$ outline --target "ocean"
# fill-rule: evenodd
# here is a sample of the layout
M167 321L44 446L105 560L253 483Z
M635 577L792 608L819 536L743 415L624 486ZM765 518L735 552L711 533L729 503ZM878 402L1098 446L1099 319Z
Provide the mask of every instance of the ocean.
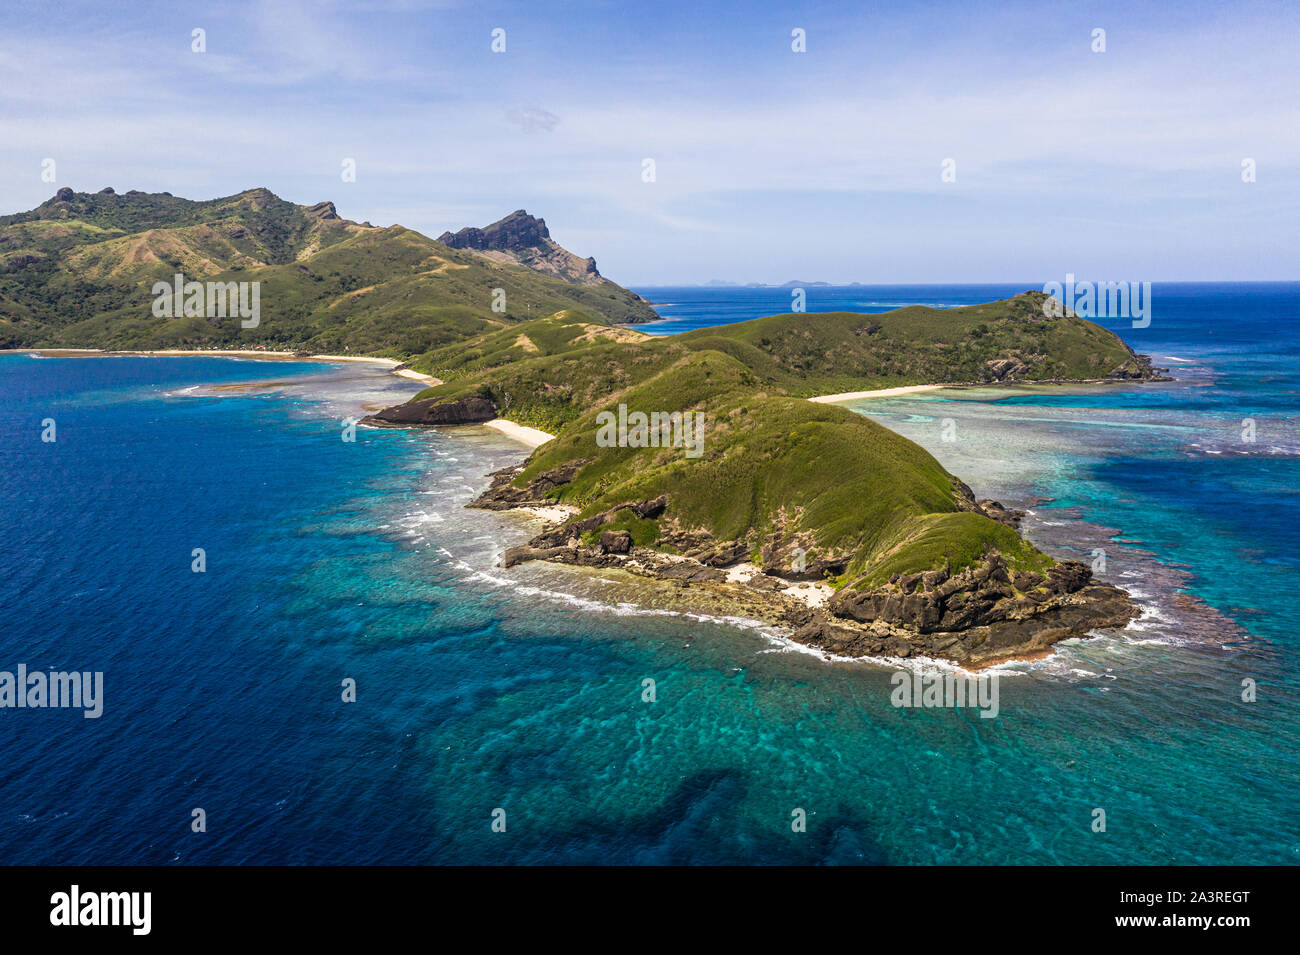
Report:
M503 570L499 555L541 526L526 516L463 509L495 469L524 458L527 449L487 429L347 429L347 421L419 388L371 366L193 357L54 358L0 354L0 481L6 508L0 528L0 669L103 671L105 700L98 720L69 709L1 709L0 857L9 863L124 864L398 863L1255 864L1300 862L1300 639L1300 498L1300 284L1155 285L1150 328L1103 321L1178 379L1164 384L951 390L860 402L853 407L924 445L980 495L1030 510L1024 530L1053 555L1106 563L1099 575L1133 591L1145 612L1127 631L1065 643L1048 660L999 666L1000 712L892 707L890 674L915 662L825 660L762 623L672 610L643 588L588 569L529 564ZM789 310L789 289L639 289L668 320L651 330L668 333ZM964 305L1042 286L808 288L808 310L880 311L902 304ZM943 420L954 420L956 441L942 441ZM806 813L806 831L791 830L795 810Z

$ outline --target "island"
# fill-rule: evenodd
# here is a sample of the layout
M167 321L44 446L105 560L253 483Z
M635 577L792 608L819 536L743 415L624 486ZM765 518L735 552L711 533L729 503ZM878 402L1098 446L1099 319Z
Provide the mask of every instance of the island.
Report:
M471 506L500 510L530 507L564 515L544 532L505 552L506 565L539 560L623 570L726 598L736 609L791 627L794 640L839 656L934 656L972 668L1040 654L1059 640L1129 623L1139 609L1121 589L1094 580L1087 564L1052 560L1017 533L1021 514L976 495L923 448L861 415L814 397L920 385L1145 380L1163 376L1110 331L1067 312L1052 318L1043 292L1029 291L1008 300L957 309L904 308L882 314L787 314L661 338L601 327L563 312L428 353L414 365L443 382L369 419L386 426L472 424L506 419L553 435L522 463L495 474L491 485ZM622 440L609 440L614 421Z
M343 219L331 201L299 206L260 188L205 201L107 188L91 194L65 188L33 210L0 218L0 347L265 353L383 358L432 387L366 420L383 427L494 425L537 445L525 461L492 475L475 508L531 508L555 518L545 530L505 551L506 564L537 560L625 571L661 581L688 599L709 597L741 612L788 626L795 640L837 656L939 657L971 668L1042 653L1062 639L1128 623L1139 611L1124 591L1093 579L1089 566L1050 558L1018 533L1020 514L974 493L920 446L836 402L876 390L938 385L1154 380L1162 373L1111 332L1064 309L1046 309L1043 291L959 309L909 307L883 313L784 314L667 337L649 337L634 326L659 318L648 301L600 275L594 259L571 254L554 240L545 222L520 209L489 225L445 232L437 241L400 225L379 227ZM260 311L255 320L211 308L157 308L158 289L182 289L191 281L220 289L253 286Z

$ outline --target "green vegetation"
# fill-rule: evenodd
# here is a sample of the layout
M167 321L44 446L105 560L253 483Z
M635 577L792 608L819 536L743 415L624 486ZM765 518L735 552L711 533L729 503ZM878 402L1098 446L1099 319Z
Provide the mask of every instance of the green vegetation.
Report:
M557 438L539 448L513 483L521 488L547 472L579 464L573 479L554 488L547 496L580 509L576 522L626 503L668 495L669 507L654 520L623 510L605 529L629 529L636 544L675 552L691 534L734 546L723 549L770 563L799 545L815 561L834 567L837 585L876 587L893 576L946 567L955 574L997 549L1013 571L1043 571L1053 563L1010 528L987 517L957 491L953 479L931 455L910 441L840 406L807 402L798 396L910 384L988 380L1007 367L1020 379L1100 378L1120 368L1144 375L1144 364L1112 333L1076 317L1045 318L1040 293L1026 293L1008 301L952 310L910 308L880 315L836 314L783 315L666 338L635 337L622 342L583 334L584 327L560 315L442 349L430 370L447 380L416 398L451 402L474 394L491 397L504 417L552 432ZM704 411L708 420L702 458L687 458L681 448L599 447L596 416L623 403L631 410ZM517 339L525 331L533 348L524 348Z
M1022 538L1015 530L978 514L967 512L926 514L906 522L897 537L887 543L864 565L862 574L853 580L853 587L869 589L883 585L895 574L907 574L947 566L955 570L973 565L990 550L1000 551L1011 570L1044 573L1054 562Z
M668 496L668 508L650 518L622 510L605 529L629 530L635 544L677 553L715 544L719 553L778 565L797 546L841 585L872 588L897 575L945 567L956 573L997 549L1013 570L1043 571L1052 561L958 493L953 477L921 447L844 408L801 400L812 395L915 384L1150 376L1150 369L1113 334L1076 316L1045 317L1041 292L961 309L906 308L883 314L788 314L661 339L613 325L655 317L641 298L602 279L584 285L439 243L401 226L377 228L340 219L329 202L305 208L260 189L202 203L164 195L61 192L32 212L0 218L0 347L259 348L393 356L445 381L417 397L442 403L479 395L490 398L501 415L557 435L535 453L514 483L521 487L554 468L576 472L548 496L579 508L581 520L626 503ZM236 318L156 318L151 285L178 272L195 281L260 282L261 324L245 330ZM596 416L621 404L644 412L703 412L707 420L702 457L687 457L682 448L600 447ZM506 311L492 311L495 289L505 290Z
M635 342L647 340L647 335L632 330L604 325L587 313L576 310L566 310L553 315L500 328L448 345L433 349L420 356L414 364L417 369L447 382L535 357L543 357L578 351L589 346L614 342Z
M1085 380L1127 373L1141 378L1149 373L1133 353L1114 333L1078 317L1046 318L1042 312L1043 293L1029 292L1008 300L958 309L906 308L882 314L832 313L779 315L657 339L622 328L595 335L561 315L479 336L422 357L414 365L446 382L416 397L452 400L476 393L491 396L506 417L553 433L609 399L694 354L713 352L732 357L746 372L745 386L755 393L782 394L798 397L917 384L997 381L1000 362L1016 381ZM522 332L537 347L535 352L517 344Z
M375 228L340 219L329 202L306 208L280 199L262 188L200 203L162 194L89 194L66 191L29 212L0 218L0 347L201 348L259 348L380 355L408 359L511 325L570 309L599 325L652 319L655 313L641 298L614 284L578 285L518 265L494 263L470 251L455 250L404 227ZM152 283L170 280L177 271L194 281L260 281L260 325L247 330L232 318L156 318L152 313ZM505 290L505 312L493 312L494 289Z
M777 315L735 325L700 330L680 336L684 344L699 348L715 348L735 355L767 382L782 386L792 394L808 396L862 390L864 379L874 388L931 383L961 383L989 381L998 377L989 363L1008 359L1026 366L1015 373L1018 380L1086 379L1107 377L1133 361L1133 354L1114 333L1078 317L1047 318L1042 311L1043 293L1029 292L1008 300L961 308L943 309L914 306L879 314L838 313Z
M1002 549L1012 567L1035 570L1049 562L1011 530L979 514L961 513L951 478L926 450L864 417L837 406L817 404L785 396L756 397L753 374L731 355L707 351L693 354L604 401L565 427L535 454L515 484L523 486L542 473L574 461L586 461L572 482L555 489L554 500L580 507L580 520L625 502L669 496L670 506L657 522L624 513L611 529L630 529L637 545L652 545L671 521L674 531L703 531L716 541L743 541L745 553L759 552L771 541L799 543L812 561L823 557L844 563L843 582L887 567L889 573L931 569L947 563L953 571L977 561L991 547ZM634 409L687 409L706 413L704 452L700 459L687 458L681 448L639 449L596 445L597 412L615 409L619 401Z

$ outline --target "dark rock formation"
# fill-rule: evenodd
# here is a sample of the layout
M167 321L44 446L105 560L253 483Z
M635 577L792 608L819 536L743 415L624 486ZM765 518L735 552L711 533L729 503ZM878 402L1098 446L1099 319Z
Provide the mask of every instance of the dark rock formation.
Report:
M623 530L615 531L601 531L600 536L600 547L603 552L609 554L626 554L630 552L632 545L632 537L629 531Z
M844 572L850 559L850 554L816 547L812 540L799 537L785 537L773 533L763 545L760 551L762 563L769 573L788 580L820 580L829 575L837 575Z
M600 568L615 567L719 596L792 628L795 641L843 656L883 655L937 657L975 666L1040 652L1059 640L1085 635L1093 629L1124 626L1139 610L1122 590L1093 582L1089 567L1071 560L1051 566L1045 574L1028 571L1011 572L999 552L990 552L981 563L951 575L946 568L893 576L885 585L866 590L842 589L822 608L814 609L788 593L784 572L774 569L741 583L728 580L723 568L745 559L749 550L743 541L718 542L703 532L663 524L656 548L669 547L680 556L673 557L658 549L635 547L629 531L605 529L625 509L642 516L662 516L669 502L663 498L626 502L592 516L555 524L523 546L509 548L504 556L507 567L533 559ZM523 469L515 466L493 474L493 486L470 506L494 509L555 503L544 495L571 480L577 467L561 468L539 475L523 489L510 483Z
M1072 594L1086 586L1091 578L1091 570L1084 564L1068 561L1052 567L1045 583L1038 574L1017 575L1018 579L1037 590L1041 584L1043 593L1023 593L1017 589L1000 554L992 551L982 563L951 577L944 571L893 577L887 586L869 590L843 589L830 601L828 608L833 615L868 624L878 621L892 626L913 629L922 634L962 631L1018 619L1038 613L1050 597Z
M600 285L605 283L597 269L594 258L582 258L566 250L552 240L544 220L530 215L521 209L484 228L466 227L455 233L445 231L437 240L452 248L474 252L497 261L513 262L546 274L582 285Z
M453 248L480 250L499 250L517 252L537 247L551 238L544 219L533 217L521 209L514 212L484 228L466 227L455 233L448 231L439 236L438 241Z
M1155 368L1149 355L1135 353L1129 360L1109 372L1107 377L1115 379L1128 380L1173 380L1167 377L1168 368Z
M988 499L978 500L978 506L983 513L990 518L1014 529L1018 529L1022 519L1026 515L1024 511L1005 508L1000 502Z
M335 204L329 201L325 201L316 204L306 209L305 214L310 218L323 221L329 221L340 220L341 217L337 214Z
M1005 508L1001 503L990 499L976 500L973 492L965 483L954 477L952 481L953 488L957 495L957 505L962 510L978 513L1014 529L1018 529L1021 521L1025 515L1024 511Z
M497 407L493 401L483 396L475 395L460 400L440 403L438 399L413 400L378 412L367 420L390 424L447 425L479 424L497 418Z
M579 470L587 463L586 459L570 462L540 474L522 488L511 483L525 470L523 465L512 466L492 473L492 485L467 507L494 510L507 510L524 506L552 506L556 502L547 497L554 489L570 482ZM605 521L591 518L579 523L589 525L579 529L577 524L560 525L534 539L532 545L545 547L562 545L582 532L593 530Z
M1092 570L1086 565L1077 561L1064 561L1050 568L1046 585L1049 592L1055 594L1065 594L1077 592L1089 583L1092 577Z
M1042 650L1061 639L1084 635L1092 629L1125 625L1139 612L1129 597L1116 587L1091 582L1091 570L1081 562L1065 561L1050 568L1046 577L1032 572L1018 572L1012 578L1001 555L991 552L982 563L951 576L944 570L893 577L888 585L869 590L842 589L828 604L829 618L809 620L794 637L837 653L856 655L883 652L901 656L912 654L943 657L966 663L981 663ZM836 619L866 626L861 630L837 624Z

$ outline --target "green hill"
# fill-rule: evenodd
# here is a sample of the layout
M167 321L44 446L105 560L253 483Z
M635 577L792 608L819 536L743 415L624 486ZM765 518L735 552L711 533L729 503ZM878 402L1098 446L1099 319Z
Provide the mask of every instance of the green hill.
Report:
M636 544L669 553L686 553L721 566L746 557L777 570L796 546L841 585L874 588L894 577L944 568L950 573L977 566L997 550L1012 573L1042 573L1053 562L977 505L963 486L921 447L845 408L800 400L809 395L920 383L1154 377L1150 364L1112 333L1078 317L1045 318L1042 293L1028 292L1009 300L961 309L909 308L879 315L792 313L660 339L621 330L624 341L593 334L564 316L546 318L428 354L417 365L445 380L377 418L388 423L473 421L499 415L555 434L497 494L503 502L519 497L573 505L580 510L569 526L591 540L590 520L605 514L600 530L627 530ZM605 447L597 440L599 415L621 405L637 411L702 412L708 422L703 454L692 459L679 448ZM627 506L664 496L668 502L662 513L647 515Z
M958 309L906 308L882 314L837 313L785 314L668 337L651 337L620 328L621 341L587 333L564 317L549 317L516 329L473 336L461 344L424 355L414 365L446 382L417 396L416 401L453 401L475 393L493 398L502 416L553 432L620 393L692 354L715 352L729 356L745 369L752 390L802 397L915 384L1151 378L1156 373L1112 332L1077 316L1044 317L1041 292L1028 292L1004 301ZM539 347L530 350L515 343L523 332Z
M1015 569L1040 570L1051 562L1006 527L978 513L939 463L920 446L845 408L757 391L753 374L732 356L707 349L690 354L584 413L539 449L513 483L523 488L539 477L581 461L572 478L546 495L549 499L579 507L576 523L627 503L666 496L670 504L658 518L640 517L628 509L601 529L629 529L635 542L673 553L705 552L720 566L746 559L777 570L794 547L802 547L810 564L823 567L842 581L877 581L884 566L892 573L928 570L946 563L955 570L978 561L990 547L1000 550ZM688 410L705 415L701 457L692 459L679 447L654 448L602 447L597 439L599 411L615 412L620 403L631 409ZM929 546L898 553L896 548L932 529L935 515L964 519L942 522L944 544L937 552Z
M497 262L471 249L454 249L401 226L378 228L341 219L328 201L309 207L288 202L261 188L210 201L194 201L163 194L62 191L32 211L0 218L0 347L201 348L277 348L321 352L342 351L410 358L475 335L565 310L583 313L589 322L607 324L654 319L655 312L638 296L596 275L573 281L507 261ZM194 282L260 282L260 321L256 328L243 328L236 318L157 318L152 311L154 282L171 280L178 271ZM496 288L504 291L503 308L493 309Z
M727 326L699 330L679 336L688 347L720 349L736 356L765 380L786 387L792 394L813 395L862 390L864 379L872 389L924 383L975 383L1008 380L1031 381L1072 380L1146 376L1145 365L1117 336L1096 324L1070 314L1055 318L1044 315L1045 293L1030 291L1007 300L966 307L946 309L914 306L879 314L842 313L777 315Z

